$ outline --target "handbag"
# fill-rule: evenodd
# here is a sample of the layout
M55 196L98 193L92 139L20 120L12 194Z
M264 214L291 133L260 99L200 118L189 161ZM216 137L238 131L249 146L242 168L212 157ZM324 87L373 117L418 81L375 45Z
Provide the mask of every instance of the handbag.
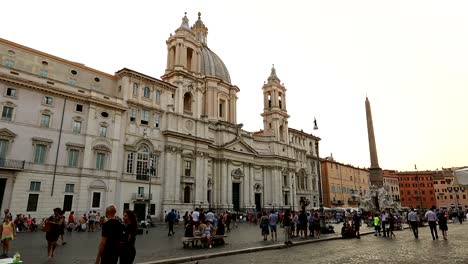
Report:
M50 232L52 228L52 224L48 221L47 220L44 224L43 228L42 229L43 232Z

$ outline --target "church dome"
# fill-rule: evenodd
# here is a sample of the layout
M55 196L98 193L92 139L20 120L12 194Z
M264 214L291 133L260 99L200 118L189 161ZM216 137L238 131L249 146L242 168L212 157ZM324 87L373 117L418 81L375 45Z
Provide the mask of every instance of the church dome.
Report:
M201 73L206 76L216 77L227 83L231 83L230 75L223 61L212 51L204 44L201 51Z

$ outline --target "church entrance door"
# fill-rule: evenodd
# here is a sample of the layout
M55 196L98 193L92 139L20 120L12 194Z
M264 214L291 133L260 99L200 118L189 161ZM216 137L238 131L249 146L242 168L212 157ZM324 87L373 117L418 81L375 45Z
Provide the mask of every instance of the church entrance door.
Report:
M232 194L233 210L235 211L239 211L240 209L240 183L232 183Z

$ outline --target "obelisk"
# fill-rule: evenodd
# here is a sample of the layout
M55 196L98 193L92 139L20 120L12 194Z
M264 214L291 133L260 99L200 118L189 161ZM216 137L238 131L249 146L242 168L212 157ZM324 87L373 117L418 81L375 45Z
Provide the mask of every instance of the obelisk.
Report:
M371 165L369 169L370 171L370 181L372 185L379 187L383 187L383 173L381 168L379 167L375 139L373 124L372 115L371 110L370 103L367 97L365 103L366 111L367 123L368 135L369 145L370 157Z

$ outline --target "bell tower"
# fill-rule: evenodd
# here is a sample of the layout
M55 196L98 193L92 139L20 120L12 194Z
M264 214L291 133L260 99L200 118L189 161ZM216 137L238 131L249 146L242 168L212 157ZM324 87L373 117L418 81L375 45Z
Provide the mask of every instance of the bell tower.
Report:
M184 17L182 18L182 22L179 28L176 30L174 35L171 34L170 38L166 42L168 50L167 65L165 75L173 71L181 70L190 73L200 73L200 62L201 42L197 41L197 37L194 31L190 28L189 21L185 13Z
M276 140L287 144L289 138L288 133L288 120L289 116L286 109L286 88L282 85L280 80L277 76L275 68L273 64L270 75L265 83L262 88L263 92L264 100L264 109L262 114L264 126L264 134L267 135L274 136Z

